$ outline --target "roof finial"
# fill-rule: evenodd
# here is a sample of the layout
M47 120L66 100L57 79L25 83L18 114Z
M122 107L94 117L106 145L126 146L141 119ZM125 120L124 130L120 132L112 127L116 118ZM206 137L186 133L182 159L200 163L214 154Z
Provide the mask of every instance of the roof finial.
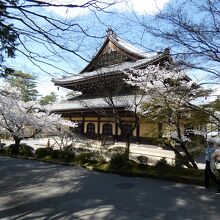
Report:
M109 27L106 31L108 36L113 34L113 31L111 27Z
M107 36L113 36L111 37L116 38L116 34L112 29L110 26L106 31L107 32Z
M165 54L170 54L170 48L168 47L169 48L165 48L164 51Z

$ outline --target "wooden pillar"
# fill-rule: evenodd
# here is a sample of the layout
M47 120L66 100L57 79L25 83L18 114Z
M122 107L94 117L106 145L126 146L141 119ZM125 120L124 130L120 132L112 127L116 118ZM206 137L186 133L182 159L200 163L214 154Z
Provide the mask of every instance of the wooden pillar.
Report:
M115 140L118 141L118 125L119 124L115 123Z
M97 130L98 141L99 140L101 136L100 131L100 116L98 116L98 130L97 128L98 132Z
M139 118L137 118L137 122L136 133L136 140L137 144L140 144L140 122Z
M118 125L119 124L115 123L115 135L118 136Z
M84 130L85 122L85 116L83 114L82 124L81 133L84 134Z
M161 138L162 138L162 123L158 123L158 137Z

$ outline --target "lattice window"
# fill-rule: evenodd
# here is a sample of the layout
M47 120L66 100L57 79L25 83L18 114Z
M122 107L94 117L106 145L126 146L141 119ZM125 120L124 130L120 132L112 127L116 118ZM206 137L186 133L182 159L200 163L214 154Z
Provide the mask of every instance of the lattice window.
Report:
M107 123L103 125L103 129L102 134L105 135L112 135L112 125L108 123Z
M119 62L124 61L128 58L117 51L112 51L109 53L103 54L99 59L97 63L98 66L103 66L105 65Z
M122 135L132 135L132 125L129 123L124 123L122 127Z
M92 123L88 123L87 126L87 134L91 134L89 135L94 134L95 134L95 125Z

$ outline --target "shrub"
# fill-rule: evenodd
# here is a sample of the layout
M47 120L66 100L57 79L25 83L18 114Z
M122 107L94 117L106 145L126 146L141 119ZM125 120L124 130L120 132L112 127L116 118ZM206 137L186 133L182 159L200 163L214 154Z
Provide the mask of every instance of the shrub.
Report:
M0 149L4 148L6 145L5 143L0 143Z
M7 149L7 153L11 155L18 155L19 153L19 145L15 144L10 144L12 145L9 145Z
M124 147L118 146L114 146L116 147L112 147L108 149L107 150L104 154L109 158L111 158L113 155L118 154L125 154L125 152L126 148Z
M148 157L144 156L139 156L138 155L137 160L139 164L137 165L141 168L145 168L147 166L148 162Z
M51 155L48 155L44 157L44 159L49 160L53 159L52 158Z
M170 167L170 166L167 162L165 158L164 157L158 161L155 165L156 168L162 169Z
M96 163L104 160L105 159L96 152L83 152L76 156L76 161L82 164L89 163Z
M177 156L175 158L175 166L181 168L179 167L184 167L186 163L188 163L189 160L188 159L186 155L181 157Z
M34 148L33 148L30 146L24 143L22 144L20 144L19 147L19 154L27 156L32 156L34 152Z
M51 148L40 148L36 149L35 153L35 157L40 158L46 158L44 157L49 156L52 150Z
M7 149L5 148L0 148L0 154L7 154Z
M78 147L80 148L75 148L75 152L78 154L85 153L91 153L91 150L83 147Z
M62 148L62 151L75 151L75 145L74 144L70 144L65 146Z
M61 153L61 151L59 150L51 150L49 153L52 159L53 158L59 158Z
M195 144L193 145L195 146L196 145L200 145L205 144L205 139L203 135L194 135L190 137L191 143Z
M147 165L148 161L148 157L144 156L139 156L137 157L138 163L145 165Z
M126 156L124 155L126 154L116 153L118 154L113 154L111 157L110 164L110 168L114 170L117 169L123 169L126 165L128 161Z
M59 155L59 158L63 159L67 162L69 162L74 161L75 157L75 153L70 151L61 151Z
M5 146L6 144L5 143L1 143L0 146L0 153L5 154L7 153L7 147Z

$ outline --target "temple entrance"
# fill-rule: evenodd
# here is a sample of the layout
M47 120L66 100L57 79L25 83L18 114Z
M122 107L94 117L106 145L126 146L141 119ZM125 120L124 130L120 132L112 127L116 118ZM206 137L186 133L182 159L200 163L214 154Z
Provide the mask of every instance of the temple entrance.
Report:
M129 135L129 136L133 136L132 130L132 126L131 123L124 123L122 127L122 135L125 136L125 137Z
M102 134L104 136L111 136L112 134L112 124L107 123L103 125Z
M113 135L112 128L112 124L108 123L107 123L103 125L102 136L102 141L101 145L104 146L113 145L115 142Z
M95 135L95 124L93 123L88 123L87 126L86 135L89 137L94 137Z

